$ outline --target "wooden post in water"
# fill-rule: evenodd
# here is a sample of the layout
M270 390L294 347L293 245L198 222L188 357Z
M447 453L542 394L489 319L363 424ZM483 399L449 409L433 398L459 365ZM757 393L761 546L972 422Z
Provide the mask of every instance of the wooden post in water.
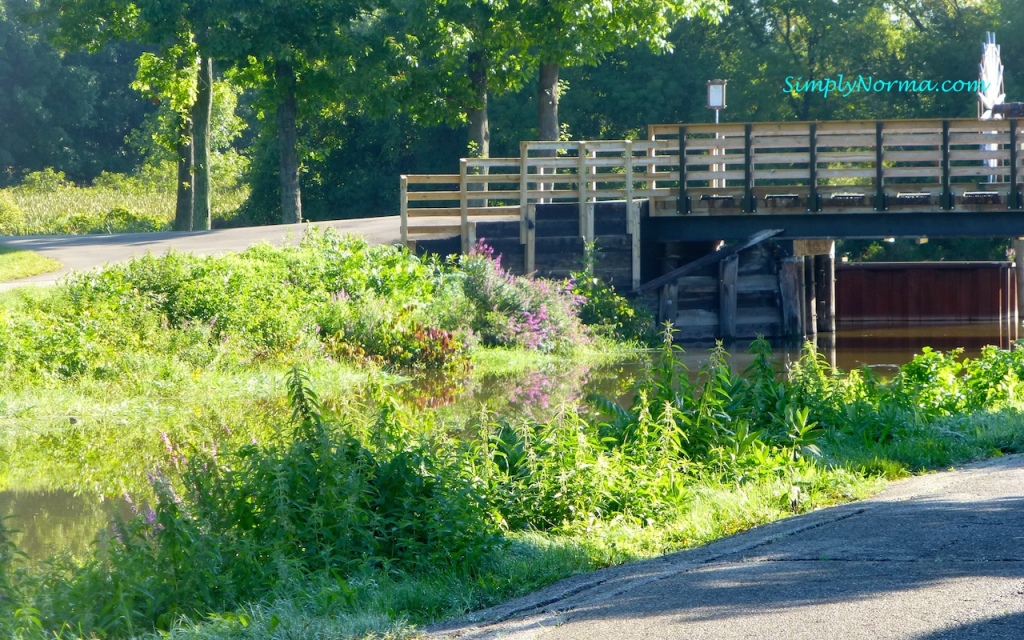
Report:
M661 289L659 304L659 310L658 319L660 325L669 322L675 326L678 314L677 310L678 288L675 282L669 284L665 284Z
M1012 298L1010 303L1012 327L1011 336L1011 340L1015 341L1019 339L1020 317L1019 309L1020 301L1019 290L1020 284L1020 273L1015 269L1010 272L1011 283L1010 290Z
M817 313L816 302L817 296L815 283L816 277L816 273L814 267L814 255L803 256L804 268L804 326L807 334L813 336L817 334Z
M720 285L719 292L720 307L719 312L719 334L724 339L733 339L736 335L737 305L737 285L739 254L724 258L719 264Z
M802 306L803 298L803 257L788 257L781 260L779 273L780 301L782 321L782 337L799 337L804 335Z
M829 253L814 256L817 296L817 328L818 332L832 333L836 332L835 297L835 276L834 241Z
M1012 243L1015 254L1015 261L1014 259L1016 282L1016 304L1014 310L1016 315L1015 324L1015 328L1019 326L1019 322L1024 318L1024 309L1021 309L1021 305L1024 300L1024 238L1015 238Z

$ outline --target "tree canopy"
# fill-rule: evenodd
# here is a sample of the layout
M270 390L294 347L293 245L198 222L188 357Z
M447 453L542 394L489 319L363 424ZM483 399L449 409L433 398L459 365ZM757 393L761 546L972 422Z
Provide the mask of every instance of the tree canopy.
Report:
M26 172L50 166L83 183L104 170L131 170L142 158L124 139L148 119L180 113L191 141L196 120L202 58L209 59L213 81L231 83L249 132L235 143L249 160L250 219L292 221L396 212L399 172L450 172L465 154L517 154L519 140L550 137L638 137L650 122L708 122L704 84L713 77L729 79L729 106L720 114L725 121L973 116L975 96L949 93L857 93L841 96L785 91L785 78L868 77L891 79L975 79L983 33L994 30L1003 52L1008 100L1018 99L1024 71L1013 63L1024 49L1024 0L868 0L856 3L827 0L731 0L659 0L274 0L258 3L239 0L4 0L0 5L0 80L10 89L0 94L0 179L15 184ZM175 140L172 128L162 127L169 143Z

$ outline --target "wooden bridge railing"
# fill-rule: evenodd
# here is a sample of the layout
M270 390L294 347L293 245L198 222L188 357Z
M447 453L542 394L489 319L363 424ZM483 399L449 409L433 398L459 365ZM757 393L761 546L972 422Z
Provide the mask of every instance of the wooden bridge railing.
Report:
M712 214L723 208L743 212L802 209L812 213L833 211L870 212L905 206L923 212L959 208L1020 208L1021 154L1016 120L979 121L974 119L936 120L845 121L736 124L654 125L648 128L651 140L671 140L676 163L670 167L669 185L676 187L675 212ZM681 145L684 162L679 163Z
M465 251L474 243L474 222L496 216L518 216L521 242L527 245L527 265L531 264L533 204L544 202L576 202L580 208L580 235L593 240L593 202L612 199L629 201L629 231L635 238L639 225L633 200L643 198L651 200L651 215L713 215L723 213L826 213L834 211L861 213L899 209L923 213L954 209L1021 209L1020 181L1022 157L1016 120L906 120L650 125L646 141L523 142L519 158L462 160L459 175L402 176L402 242L437 233L460 233ZM422 223L427 218L443 223L434 226Z

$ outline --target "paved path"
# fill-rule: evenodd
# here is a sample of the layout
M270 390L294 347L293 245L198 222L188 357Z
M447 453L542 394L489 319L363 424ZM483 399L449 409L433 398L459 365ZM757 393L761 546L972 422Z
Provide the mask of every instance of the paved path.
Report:
M531 596L431 631L434 638L575 639L825 639L829 638L1024 639L1024 456L1010 456L954 471L913 478L893 484L875 498L786 520L722 540L703 548L570 579Z
M172 249L208 255L243 250L254 244L265 241L277 245L300 240L308 227L313 225L330 227L344 233L359 233L375 244L389 244L400 242L400 220L398 216L332 221L319 223L265 226L195 232L176 232L65 236L14 236L0 237L0 245L31 250L61 262L65 267L60 271L6 283L0 283L0 291L28 284L51 284L72 270L81 271L125 260L148 253L162 254Z

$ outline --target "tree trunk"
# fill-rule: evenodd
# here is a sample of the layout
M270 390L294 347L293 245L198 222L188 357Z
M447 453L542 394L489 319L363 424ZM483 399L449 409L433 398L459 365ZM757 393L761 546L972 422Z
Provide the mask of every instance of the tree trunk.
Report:
M470 155L475 157L489 158L489 150L490 138L488 116L488 76L486 55L482 52L474 52L469 55L469 75L476 103L468 110Z
M302 221L296 122L297 116L295 91L296 81L294 69L289 62L280 61L276 62L275 77L279 94L279 100L277 108L281 212L281 221L285 224L298 223Z
M555 63L542 63L540 68L538 84L538 106L537 111L538 139L556 141L560 138L560 129L558 119L558 83L559 65ZM554 150L536 151L536 157L553 157L557 155ZM555 188L553 184L540 182L537 187L541 191ZM539 168L539 173L555 173L554 169L547 170ZM549 198L542 198L538 202L550 202Z
M177 166L177 184L174 229L178 231L192 231L193 199L194 194L192 169L193 165L193 155L191 138L192 134L188 119L183 116L179 116L177 153L178 157Z
M538 88L538 139L557 141L560 137L560 129L558 115L558 89L559 63L543 63L540 68Z
M194 170L194 199L192 225L194 230L207 230L211 228L210 149L210 140L213 94L213 62L211 57L202 56L200 60L197 97L193 112Z

